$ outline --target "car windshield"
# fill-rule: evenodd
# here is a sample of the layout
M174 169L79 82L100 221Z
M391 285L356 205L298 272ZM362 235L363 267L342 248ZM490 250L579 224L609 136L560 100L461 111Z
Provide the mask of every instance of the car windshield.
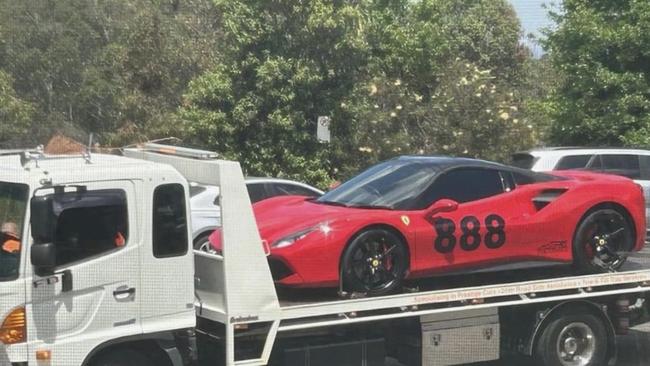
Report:
M23 184L0 182L0 219L1 223L0 242L1 246L0 255L0 281L9 281L17 278L20 260L21 246L21 238L28 198L28 186Z
M439 166L430 162L406 160L392 160L375 165L317 199L313 202L350 207L388 209L408 210L417 209L420 205L418 201L420 197L430 185L433 179L439 170Z

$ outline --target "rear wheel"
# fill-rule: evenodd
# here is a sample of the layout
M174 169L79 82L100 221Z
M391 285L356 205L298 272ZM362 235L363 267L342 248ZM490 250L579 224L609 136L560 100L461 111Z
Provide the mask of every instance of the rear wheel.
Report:
M399 236L387 229L369 229L357 235L344 251L341 262L342 279L345 290L364 293L373 296L387 294L393 292L399 288L405 276L408 266L408 252L405 244Z
M611 209L599 209L589 214L582 220L577 229L573 244L574 264L580 273L597 273L605 271L613 271L618 269L625 263L626 253L633 249L634 239L633 230L628 220L618 211Z
M606 364L608 342L606 329L600 319L590 314L569 314L556 317L547 324L543 330L534 350L534 358L537 365L578 366L601 366Z

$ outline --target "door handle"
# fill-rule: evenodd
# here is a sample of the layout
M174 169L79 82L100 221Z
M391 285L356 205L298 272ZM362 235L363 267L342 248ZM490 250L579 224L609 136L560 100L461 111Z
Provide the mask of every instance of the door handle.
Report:
M121 301L127 301L132 300L135 296L136 289L135 288L124 285L119 287L115 290L113 291L113 295L116 300Z

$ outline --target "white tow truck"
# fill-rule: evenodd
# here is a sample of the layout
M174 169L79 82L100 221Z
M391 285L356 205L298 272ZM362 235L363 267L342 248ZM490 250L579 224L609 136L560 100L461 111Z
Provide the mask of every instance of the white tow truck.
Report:
M448 365L495 360L512 352L532 356L537 363L551 365L599 365L616 359L615 334L623 332L634 322L650 288L650 266L631 257L626 271L586 276L572 276L548 269L532 275L522 271L436 279L391 296L340 298L328 292L289 293L275 288L238 162L220 160L207 151L147 144L123 150L123 155L48 156L37 150L0 151L0 221L16 224L19 250L0 250L0 365L124 366L241 365L295 365L384 366L387 355L405 365ZM221 193L223 255L192 251L188 198L189 181L218 186Z

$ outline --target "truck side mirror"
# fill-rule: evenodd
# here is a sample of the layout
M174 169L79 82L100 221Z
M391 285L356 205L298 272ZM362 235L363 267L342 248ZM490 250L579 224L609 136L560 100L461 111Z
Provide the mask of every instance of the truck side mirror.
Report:
M440 199L431 205L428 210L428 216L432 216L441 213L452 212L458 209L459 203L453 200L449 199Z
M54 212L53 198L46 196L38 196L32 198L30 205L31 216L30 220L32 236L35 244L48 243L54 243L54 229L56 220L56 216Z
M34 267L36 272L39 276L43 276L52 275L56 266L56 251L55 244L50 242L51 243L46 243L36 244L32 245L31 250L31 262Z

